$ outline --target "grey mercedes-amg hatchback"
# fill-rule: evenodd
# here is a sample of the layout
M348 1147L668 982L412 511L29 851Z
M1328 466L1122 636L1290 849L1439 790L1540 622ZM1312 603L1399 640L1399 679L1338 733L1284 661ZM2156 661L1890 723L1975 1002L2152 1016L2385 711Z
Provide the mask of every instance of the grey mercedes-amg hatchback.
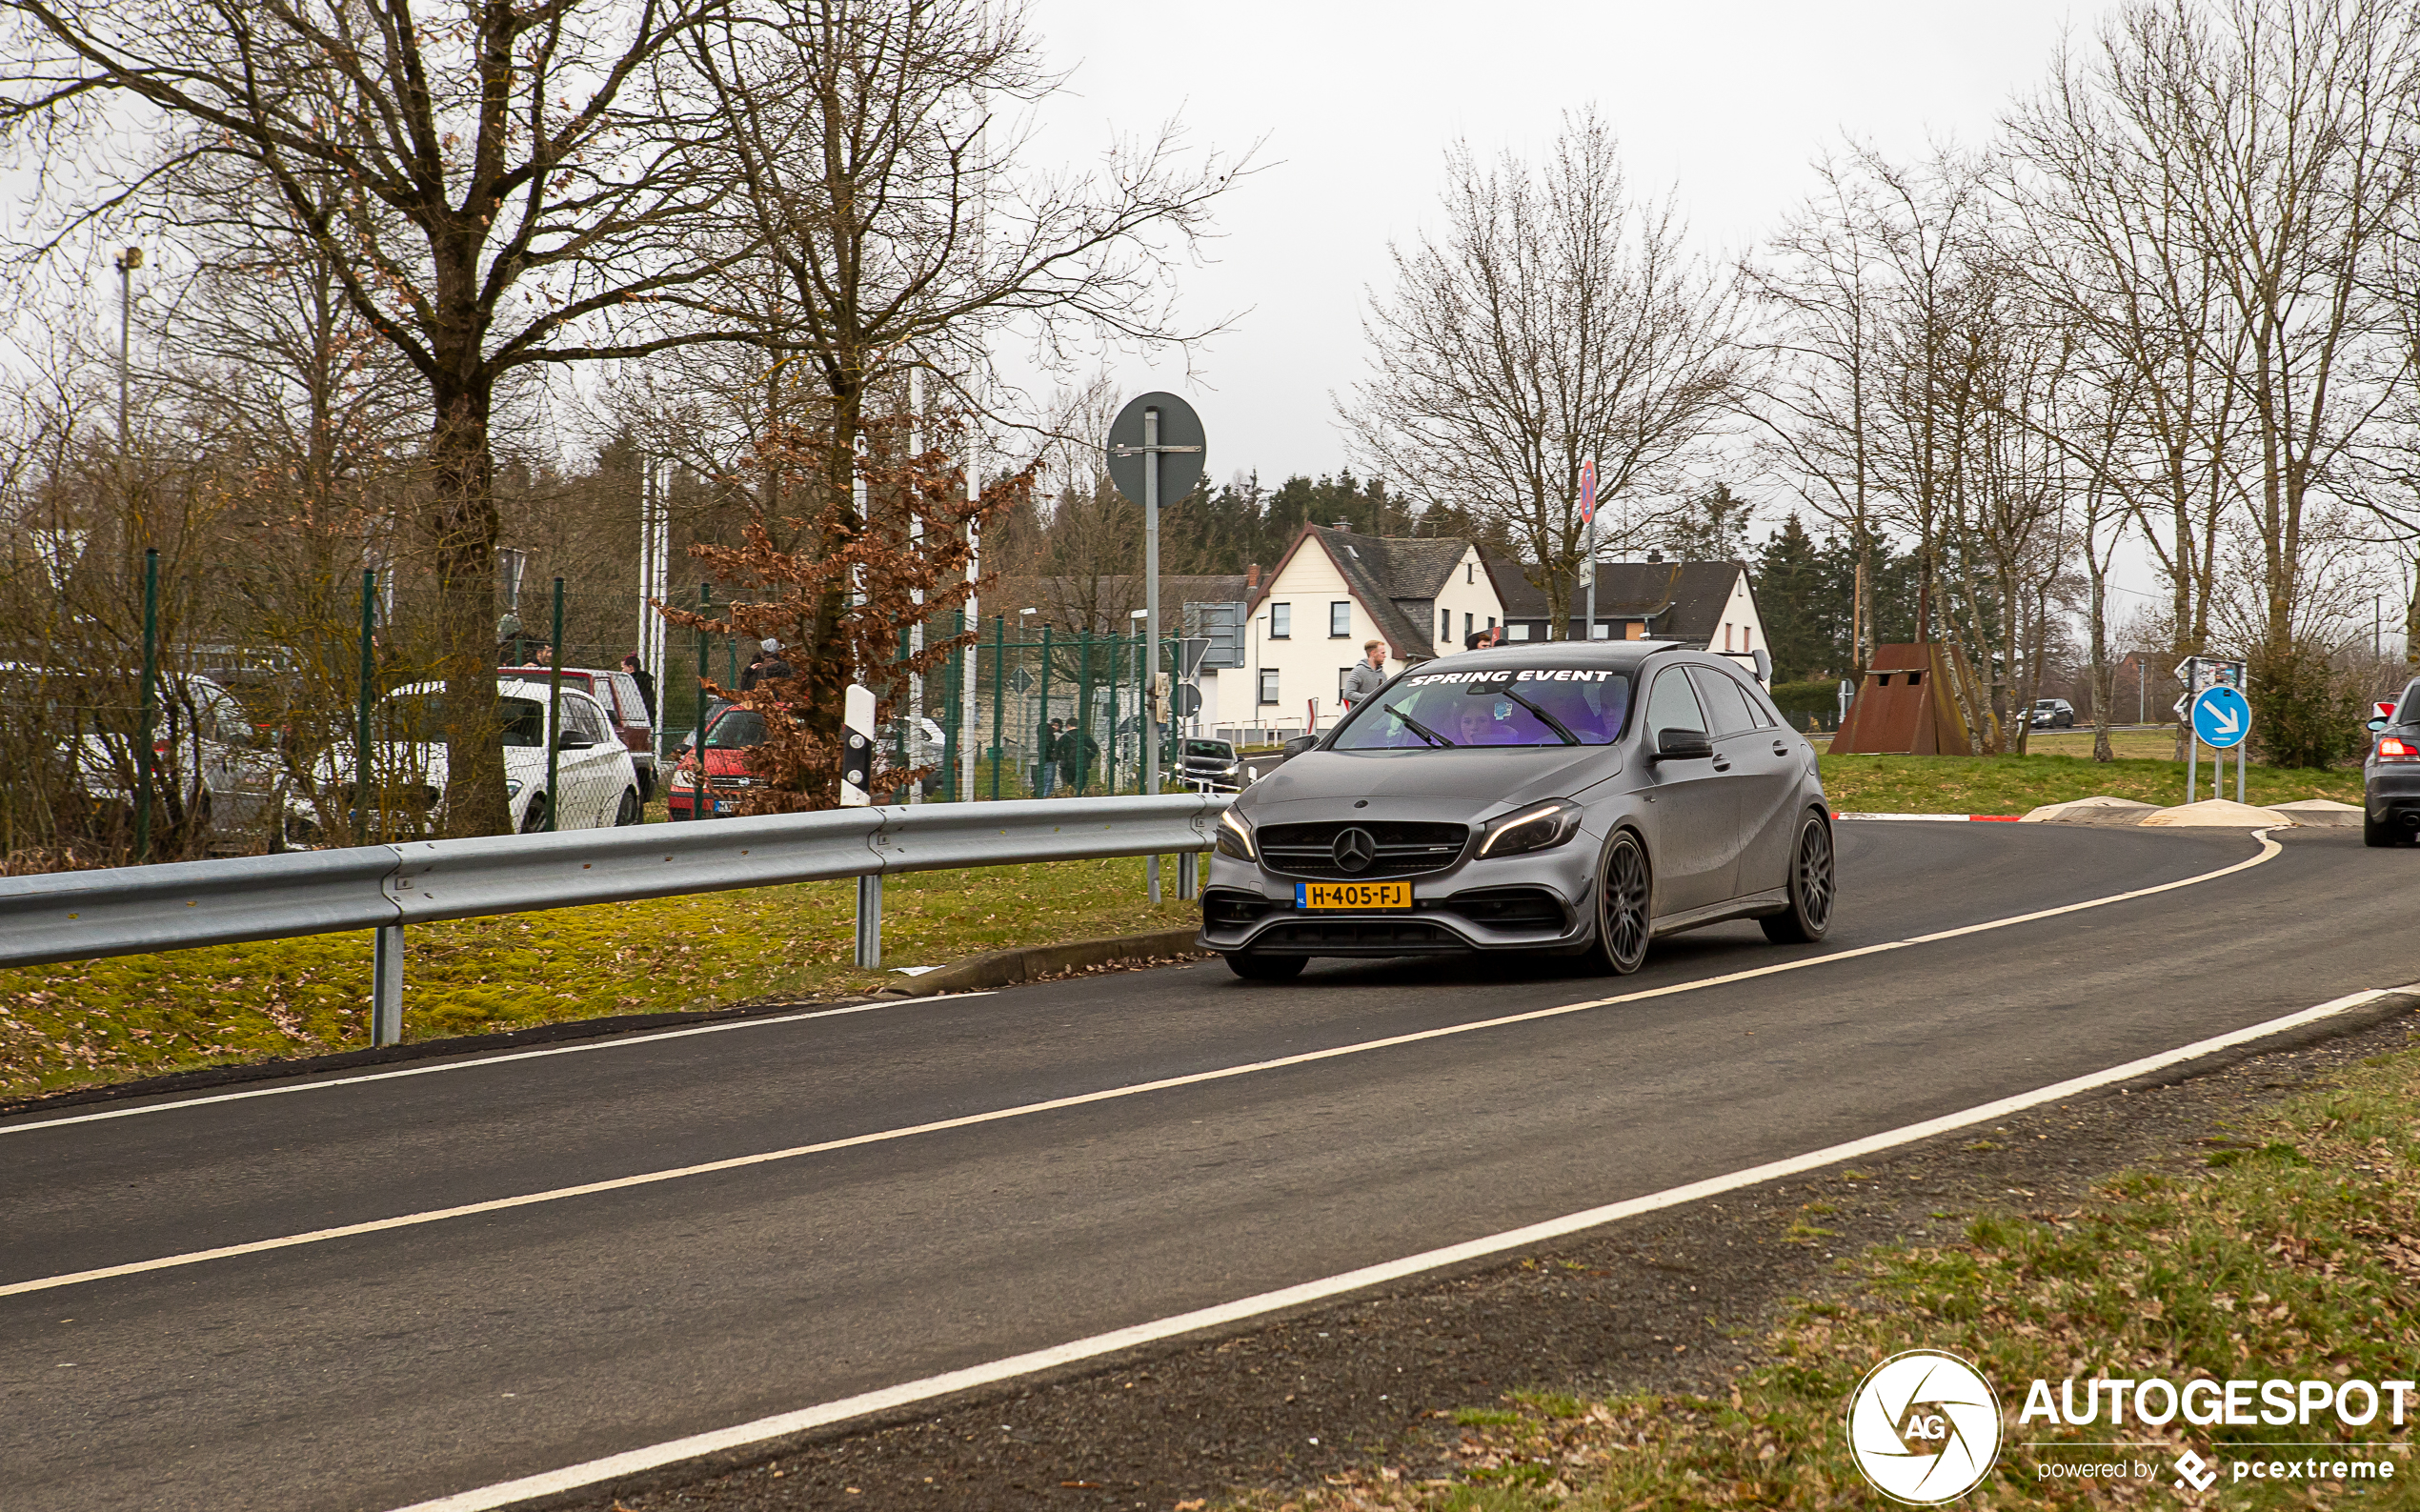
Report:
M1362 702L1315 745L1251 786L1221 816L1205 888L1200 943L1249 979L1287 979L1311 958L1518 951L1587 956L1601 970L1636 971L1652 937L1724 919L1754 917L1777 943L1819 940L1830 926L1836 892L1830 820L1812 746L1789 729L1757 683L1729 659L1664 642L1508 645L1417 664Z

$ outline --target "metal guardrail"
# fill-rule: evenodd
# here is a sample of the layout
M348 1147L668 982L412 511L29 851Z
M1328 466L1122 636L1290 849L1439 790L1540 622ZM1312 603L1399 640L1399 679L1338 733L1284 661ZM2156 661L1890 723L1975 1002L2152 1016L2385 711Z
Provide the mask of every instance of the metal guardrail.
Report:
M400 1039L403 929L409 924L848 877L859 877L859 964L879 966L879 880L885 874L1131 856L1180 856L1180 897L1194 897L1195 862L1229 796L1188 794L857 809L528 836L446 840L0 878L0 966L22 966L362 929L378 930L373 1012L374 1043Z

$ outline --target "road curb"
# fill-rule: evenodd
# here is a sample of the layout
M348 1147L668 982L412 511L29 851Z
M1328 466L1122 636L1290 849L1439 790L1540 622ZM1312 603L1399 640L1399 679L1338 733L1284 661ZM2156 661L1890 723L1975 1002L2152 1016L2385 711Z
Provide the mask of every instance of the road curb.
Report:
M1070 971L1106 965L1200 956L1196 930L1190 926L1148 933L988 953L924 973L886 990L915 997L998 989Z

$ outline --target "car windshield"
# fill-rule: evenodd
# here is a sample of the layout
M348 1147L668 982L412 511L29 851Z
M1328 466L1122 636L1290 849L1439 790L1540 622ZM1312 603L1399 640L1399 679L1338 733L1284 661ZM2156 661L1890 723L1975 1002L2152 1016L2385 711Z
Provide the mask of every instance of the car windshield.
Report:
M737 749L760 746L765 740L765 728L762 716L758 711L744 709L729 709L719 716L708 729L706 742L708 749Z
M1336 736L1330 749L1357 750L1606 745L1621 737L1628 701L1629 680L1625 674L1598 669L1531 668L1468 673L1413 674L1399 679L1382 695L1357 707Z
M1193 756L1221 759L1232 759L1235 754L1232 746L1225 741L1188 739L1184 746L1184 754L1188 756Z

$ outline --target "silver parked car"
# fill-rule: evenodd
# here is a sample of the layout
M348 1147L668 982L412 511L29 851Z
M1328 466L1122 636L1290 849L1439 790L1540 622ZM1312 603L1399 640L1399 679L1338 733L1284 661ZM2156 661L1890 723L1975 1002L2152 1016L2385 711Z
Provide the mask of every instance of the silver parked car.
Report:
M1471 951L1574 954L1619 974L1639 968L1652 937L1725 919L1755 917L1774 942L1812 942L1828 930L1836 904L1832 834L1814 753L1749 677L1720 656L1665 642L1501 646L1419 664L1400 675L1317 742L1247 789L1221 816L1205 889L1200 942L1245 978L1286 979L1313 957L1383 957Z

